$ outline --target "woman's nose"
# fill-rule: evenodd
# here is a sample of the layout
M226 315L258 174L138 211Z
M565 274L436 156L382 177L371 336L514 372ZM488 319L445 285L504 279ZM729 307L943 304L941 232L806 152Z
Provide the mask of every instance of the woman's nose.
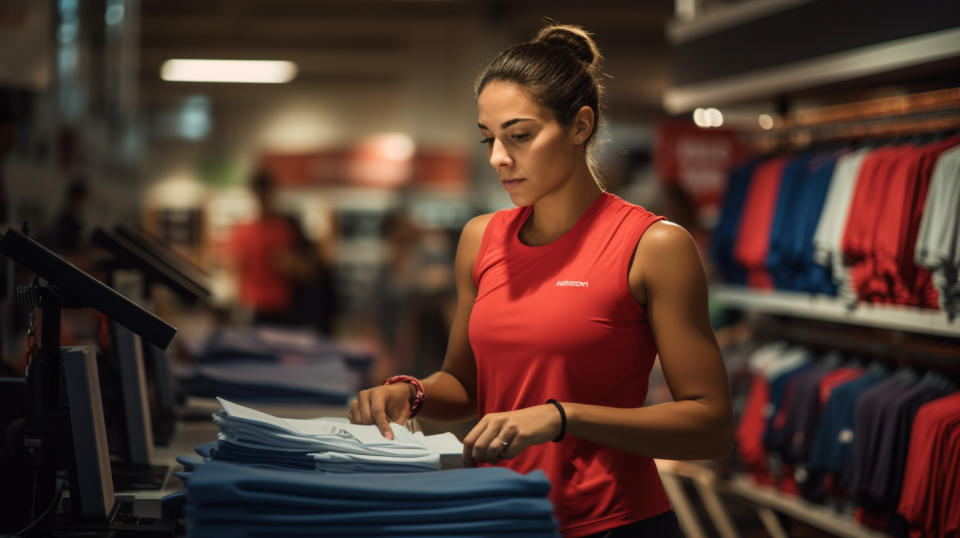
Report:
M509 166L512 164L512 160L506 149L500 141L493 139L489 160L491 166L495 169L505 166Z

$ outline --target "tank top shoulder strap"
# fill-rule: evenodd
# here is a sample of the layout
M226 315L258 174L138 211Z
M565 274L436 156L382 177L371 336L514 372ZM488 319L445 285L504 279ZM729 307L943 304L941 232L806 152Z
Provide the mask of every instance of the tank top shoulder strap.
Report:
M607 226L614 230L621 230L611 239L619 244L613 250L626 258L628 264L633 258L637 245L644 234L653 224L666 218L659 216L638 205L627 202L615 196L612 204L616 208L608 214Z

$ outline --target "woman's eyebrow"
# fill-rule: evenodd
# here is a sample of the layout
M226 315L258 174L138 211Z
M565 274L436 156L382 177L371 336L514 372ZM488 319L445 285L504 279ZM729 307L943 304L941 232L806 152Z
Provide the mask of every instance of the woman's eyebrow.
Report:
M519 122L526 121L534 121L534 118L515 118L506 121L501 124L501 129L504 129L510 126ZM478 128L485 130L489 130L490 129L483 124L478 122Z

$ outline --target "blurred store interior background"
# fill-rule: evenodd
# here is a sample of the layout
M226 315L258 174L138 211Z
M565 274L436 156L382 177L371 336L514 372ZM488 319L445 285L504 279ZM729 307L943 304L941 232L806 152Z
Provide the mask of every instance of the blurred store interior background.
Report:
M958 86L957 9L944 2L833 2L802 0L597 0L334 0L1 0L0 5L0 221L29 233L83 268L91 268L96 254L83 246L93 229L124 224L142 228L202 269L213 294L203 310L185 308L161 289L156 309L180 329L181 340L199 339L217 325L250 323L256 315L242 300L230 243L234 227L262 211L250 182L257 173L269 174L276 186L271 204L294 225L298 257L309 262L296 283L285 321L313 327L338 339L360 341L385 357L381 371L428 372L440 364L452 307L452 258L460 227L473 215L511 206L485 159L477 132L473 79L489 58L506 45L526 40L548 19L580 25L594 33L606 60L609 115L599 153L608 189L685 225L704 247L716 218L728 170L742 159L797 133L780 129L791 113L802 109ZM286 83L195 82L172 80L175 59L284 60ZM24 345L22 313L8 300L3 309L3 353L8 369L18 370ZM7 263L7 282L29 277Z

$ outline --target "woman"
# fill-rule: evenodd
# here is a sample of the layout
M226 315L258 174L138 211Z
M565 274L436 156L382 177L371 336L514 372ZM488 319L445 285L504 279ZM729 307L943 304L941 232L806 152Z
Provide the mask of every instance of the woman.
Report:
M708 318L705 276L695 244L686 230L602 190L593 173L588 154L601 113L600 54L590 36L578 27L556 25L543 28L533 41L504 50L480 75L476 87L480 131L491 163L518 208L476 217L463 227L455 263L458 303L443 369L420 381L403 375L392 378L383 386L361 391L349 414L353 422L378 424L386 437L392 437L387 421L402 422L418 411L430 420L460 420L479 415L480 420L464 439L464 463L506 466L523 473L542 468L554 484L550 495L564 536L680 535L652 458L697 459L724 457L732 445L732 423L728 381ZM657 353L675 401L644 408L649 373Z

